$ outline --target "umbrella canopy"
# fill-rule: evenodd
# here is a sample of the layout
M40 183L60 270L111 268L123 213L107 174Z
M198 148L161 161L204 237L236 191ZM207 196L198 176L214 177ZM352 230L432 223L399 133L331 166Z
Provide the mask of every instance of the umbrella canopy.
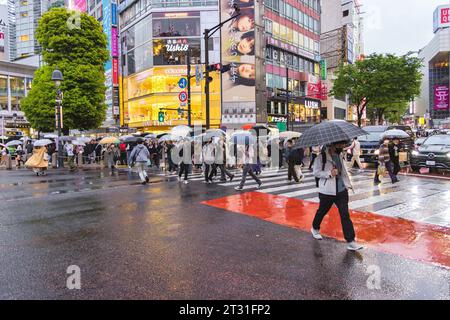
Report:
M9 138L6 136L0 136L1 141L2 140L5 140Z
M176 141L180 139L180 136L176 136L169 134L167 134L158 139L159 142L170 141Z
M206 134L207 133L202 133L202 134L194 136L193 138L195 142L202 142L207 140L204 138Z
M135 136L130 136L123 139L122 138L122 142L127 143L136 143L137 141L142 139L142 138Z
M143 138L150 139L156 139L157 137L157 135L155 134L148 134Z
M86 146L85 142L79 140L75 140L71 142L73 143L71 144L81 146Z
M45 134L44 137L46 139L54 139L58 138L58 135L56 134Z
M239 144L246 143L255 143L257 139L258 138L250 133L252 132L246 131L235 131L231 136L231 140L235 143L241 143Z
M297 132L290 131L286 131L279 134L279 138L284 139L288 139L299 138L301 135L301 133Z
M68 136L61 136L59 139L59 140L64 141L73 141L78 139L76 137Z
M46 139L41 139L34 142L34 147L40 147L48 145L54 143L52 140Z
M111 137L106 137L102 138L99 142L99 144L116 144L120 143L120 140L118 138L110 136Z
M123 135L125 136L121 136L120 135L119 140L123 141L129 138L138 138L132 135Z
M226 134L223 130L219 129L208 129L205 133L205 140L209 140L214 137L224 137Z
M12 141L11 141L7 143L6 144L7 147L21 145L23 144L23 142L19 140L14 140Z
M7 146L5 144L1 144L0 142L0 147L2 147L6 148Z
M193 129L188 126L184 125L180 125L171 129L171 130L170 134L174 136L183 137L189 136Z
M335 120L331 121L323 122L308 129L307 129L296 143L294 147L299 148L314 146L326 145L341 141L350 140L358 136L364 135L368 134L364 130L350 123L343 120Z
M398 129L391 129L393 130L388 130L383 133L382 136L383 139L391 139L398 138L400 139L405 138L409 138L410 136L405 131Z

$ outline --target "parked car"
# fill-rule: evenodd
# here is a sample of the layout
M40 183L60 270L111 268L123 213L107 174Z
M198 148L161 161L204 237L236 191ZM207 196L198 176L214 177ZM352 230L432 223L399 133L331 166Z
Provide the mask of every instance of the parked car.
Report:
M411 166L412 170L417 170L423 167L438 169L450 170L450 135L434 135L427 138L420 147L416 150L412 151L411 158Z
M387 130L388 126L367 126L362 128L369 134L362 136L358 137L361 147L361 153L360 158L361 162L372 163L376 163L378 160L378 153L377 151L380 145L381 141L382 134Z

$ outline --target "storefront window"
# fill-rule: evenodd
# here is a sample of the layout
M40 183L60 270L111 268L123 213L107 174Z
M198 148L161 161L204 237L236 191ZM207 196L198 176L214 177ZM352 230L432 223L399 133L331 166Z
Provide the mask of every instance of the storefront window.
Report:
M189 51L192 60L196 61L200 59L200 39L160 39L153 41L153 59L154 65L183 65L187 64L187 52Z
M25 94L25 80L24 78L16 77L10 77L11 93L12 96L21 97L23 97Z
M152 63L152 53L151 48L149 43L136 48L127 53L127 68L128 74L131 74L143 71L151 67Z
M154 18L153 23L153 37L184 37L199 36L201 35L200 24L200 20L199 13L189 13L186 12L182 13L164 13L162 17Z

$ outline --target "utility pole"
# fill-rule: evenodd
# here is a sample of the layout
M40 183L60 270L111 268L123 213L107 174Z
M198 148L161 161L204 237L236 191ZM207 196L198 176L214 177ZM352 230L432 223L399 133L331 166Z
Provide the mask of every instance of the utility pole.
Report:
M204 33L205 63L205 88L206 110L206 129L210 129L210 94L209 89L210 91L209 84L209 53L209 34L210 30L209 29L205 29Z
M290 117L289 96L289 71L287 63L286 64L286 98L287 116L287 129L288 131L290 126L289 126L291 121Z
M188 115L188 124L189 128L192 124L191 115L191 68L190 55L190 51L188 48L187 55L187 91L188 99L187 97Z

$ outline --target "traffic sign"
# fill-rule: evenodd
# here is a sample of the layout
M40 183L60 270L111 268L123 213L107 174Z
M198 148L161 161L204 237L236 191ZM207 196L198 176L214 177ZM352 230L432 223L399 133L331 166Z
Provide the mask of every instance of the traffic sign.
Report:
M187 98L187 94L186 91L181 91L183 92L180 92L178 96L179 100L179 101L184 102L186 102L188 97Z
M186 88L187 86L187 79L185 78L180 78L179 82L178 83L179 87L182 89Z
M201 65L197 64L195 70L196 84L197 86L201 84L200 83L203 77L203 74L201 70Z

